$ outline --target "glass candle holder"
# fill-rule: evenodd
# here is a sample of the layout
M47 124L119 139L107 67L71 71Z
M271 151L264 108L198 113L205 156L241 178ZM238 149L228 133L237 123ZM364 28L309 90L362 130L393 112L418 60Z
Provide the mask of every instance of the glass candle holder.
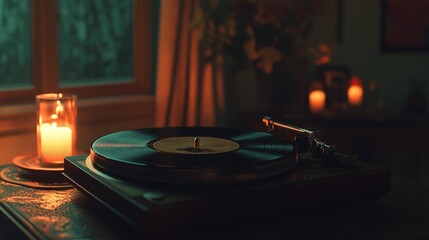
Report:
M47 167L61 165L64 163L64 157L73 155L76 151L76 121L77 117L76 100L76 96L72 94L54 93L47 93L36 95L37 113L37 150L38 158L43 166Z

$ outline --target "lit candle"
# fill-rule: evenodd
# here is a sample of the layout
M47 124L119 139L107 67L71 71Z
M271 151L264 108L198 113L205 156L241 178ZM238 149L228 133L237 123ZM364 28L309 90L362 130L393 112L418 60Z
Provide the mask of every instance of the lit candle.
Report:
M38 121L37 126L37 146L38 158L41 164L49 167L52 165L56 165L63 164L65 156L71 156L76 152L75 148L76 140L76 96L72 94L52 93L45 93L36 96L37 108L37 117Z
M348 97L348 103L352 106L359 106L362 104L363 96L363 92L362 81L359 77L355 76L352 76L350 80L350 86L347 93Z
M314 90L310 92L309 97L309 101L310 111L313 113L319 113L324 109L326 96L323 90Z
M348 101L350 105L355 106L359 106L362 104L363 94L363 88L359 85L353 85L349 87L348 92Z
M54 123L50 124L46 123L41 125L40 129L41 145L41 152L44 163L49 164L62 164L64 161L64 157L72 155L72 129L68 127L59 127Z

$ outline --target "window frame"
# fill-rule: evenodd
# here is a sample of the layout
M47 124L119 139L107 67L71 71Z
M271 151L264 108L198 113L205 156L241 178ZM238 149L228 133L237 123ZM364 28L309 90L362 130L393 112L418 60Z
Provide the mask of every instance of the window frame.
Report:
M57 0L31 0L32 38L33 55L32 60L32 79L33 87L25 89L0 91L0 137L15 136L31 133L35 134L36 109L35 100L35 95L46 92L59 92L76 94L78 98L78 129L91 129L91 131L85 131L78 135L80 144L86 148L90 139L94 138L97 133L112 131L104 127L107 125L122 128L140 124L139 127L152 127L155 108L155 99L152 84L152 60L155 49L152 45L152 30L152 4L157 5L151 0L133 0L133 68L134 82L130 83L75 87L59 87L57 20ZM10 154L17 149L10 149Z
M36 94L49 92L78 93L79 98L110 96L114 96L128 94L152 94L151 87L151 36L151 17L151 0L133 0L133 81L128 83L101 84L85 86L68 86L60 87L58 55L58 34L57 25L58 21L57 4L57 0L31 0L32 37L31 41L32 45L32 87L24 89L13 89L4 91L0 91L0 101L3 105L10 104L34 102L34 97Z

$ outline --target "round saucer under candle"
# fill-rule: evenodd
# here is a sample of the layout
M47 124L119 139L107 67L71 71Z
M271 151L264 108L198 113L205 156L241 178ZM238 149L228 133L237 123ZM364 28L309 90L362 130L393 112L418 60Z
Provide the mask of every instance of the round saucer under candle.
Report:
M0 177L3 181L11 183L25 186L35 188L52 189L71 188L72 186L69 182L68 183L62 174L64 167L48 167L42 166L35 154L28 154L24 155L18 156L13 159L13 165L3 168L0 172Z
M42 162L38 159L36 154L26 154L28 155L23 155L17 156L12 160L13 164L23 169L30 171L36 171L41 172L39 171L46 172L62 172L64 169L63 164L58 164L50 166L47 166L41 163Z

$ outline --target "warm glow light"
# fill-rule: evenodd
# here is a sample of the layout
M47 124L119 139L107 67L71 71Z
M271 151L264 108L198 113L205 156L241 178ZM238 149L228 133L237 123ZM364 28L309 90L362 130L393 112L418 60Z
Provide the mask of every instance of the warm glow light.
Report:
M47 93L36 95L38 121L37 126L37 156L43 166L50 167L56 165L60 165L64 163L64 157L71 156L76 152L76 118L77 114L76 109L76 96L72 94L65 94Z
M40 126L41 142L41 147L42 157L45 163L50 164L57 164L62 163L65 156L72 156L72 132L71 128L67 127L58 127L55 123L49 124L47 123Z
M349 87L348 92L348 101L350 105L355 106L359 106L362 104L363 96L363 90L362 86L358 85L353 85Z
M309 100L310 112L315 113L319 113L324 110L325 104L326 96L323 90L315 90L309 93Z

